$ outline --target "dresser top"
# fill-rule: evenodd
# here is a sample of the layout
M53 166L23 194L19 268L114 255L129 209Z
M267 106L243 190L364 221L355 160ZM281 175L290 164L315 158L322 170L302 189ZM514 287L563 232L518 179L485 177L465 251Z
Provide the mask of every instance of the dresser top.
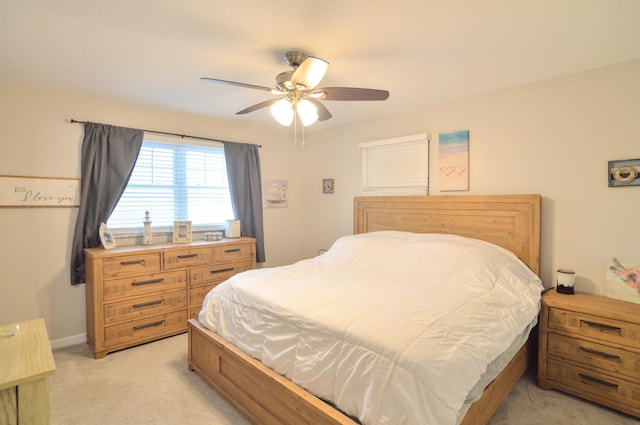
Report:
M44 321L42 318L18 323L0 326L0 348L0 390L16 386L51 375L55 373L55 366ZM15 336L6 336L13 325L19 325L19 330Z
M85 248L84 253L89 256L94 257L107 257L119 254L153 253L154 252L172 250L182 250L192 248L212 247L212 246L236 243L245 243L256 240L254 238L244 237L236 238L224 238L218 241L209 241L201 240L183 243L160 243L152 245L134 245L118 247L108 250L101 247L95 248Z

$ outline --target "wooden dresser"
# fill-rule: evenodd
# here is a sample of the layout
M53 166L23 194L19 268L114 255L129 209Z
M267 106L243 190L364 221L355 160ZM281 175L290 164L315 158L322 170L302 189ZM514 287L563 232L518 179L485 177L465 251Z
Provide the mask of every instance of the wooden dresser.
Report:
M121 247L110 250L99 248L85 249L87 338L96 358L101 358L111 352L157 339L187 331L187 319L197 317L206 293L219 283L240 272L255 268L255 239L244 237L211 242L203 241L188 243Z
M618 410L640 418L640 305L600 296L588 294L562 295L551 289L542 297L542 308L540 318L539 359L537 383L541 389L556 389Z

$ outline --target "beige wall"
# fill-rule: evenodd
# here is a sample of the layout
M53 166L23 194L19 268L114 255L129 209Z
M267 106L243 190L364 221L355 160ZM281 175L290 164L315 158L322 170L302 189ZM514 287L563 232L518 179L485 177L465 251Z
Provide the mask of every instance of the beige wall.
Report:
M288 129L275 126L264 128L246 126L241 120L225 122L205 117L155 109L70 93L4 83L0 88L0 175L11 175L79 178L82 125L68 123L69 118L243 142L262 144L261 157L263 177L289 180L294 196L288 209L265 210L266 266L286 264L299 259L300 230L304 216L299 198L295 193L300 193L299 162L293 161ZM84 285L71 286L69 282L70 249L78 208L0 208L0 315L0 323L9 323L39 317L45 318L51 340L75 338L85 333Z
M292 131L275 125L262 128L249 126L242 120L226 121L115 102L110 100L5 83L0 84L0 174L64 177L78 177L82 126L66 122L70 118L262 144L261 158L263 178L289 180L289 207L285 209L265 209L266 266L285 264L317 254L318 249L330 247L337 237L352 233L352 199L360 190L360 142L427 132L431 134L431 194L438 194L437 133L466 129L470 130L470 194L513 193L540 193L543 197L542 277L550 287L554 269L563 266L577 269L577 289L599 293L603 291L605 261L611 256L637 256L640 236L636 218L640 209L640 188L607 188L606 175L607 160L640 158L640 61L634 62L413 111L405 114L329 130L307 132L304 150L291 145ZM76 342L84 333L84 285L73 287L68 283L70 248L77 208L0 208L0 324L44 316L52 340ZM322 178L335 178L335 194L322 194Z
M306 220L314 225L309 229L304 253L311 254L339 236L351 232L351 198L358 194L360 179L358 143L420 133L430 133L431 195L440 194L438 180L438 133L470 129L470 187L469 194L537 193L543 196L542 239L542 276L546 286L553 286L553 271L559 267L574 268L577 274L576 289L585 291L603 293L606 259L615 256L640 256L638 216L640 212L640 187L611 188L607 187L607 161L640 157L640 60L628 63L423 109L396 116L324 132L307 145L309 160L304 177ZM336 193L332 195L321 194L321 178L336 178Z

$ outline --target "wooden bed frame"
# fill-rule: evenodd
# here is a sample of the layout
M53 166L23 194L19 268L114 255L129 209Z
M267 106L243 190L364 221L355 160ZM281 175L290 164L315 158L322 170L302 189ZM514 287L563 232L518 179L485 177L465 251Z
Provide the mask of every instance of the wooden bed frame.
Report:
M535 272L539 275L540 249L540 209L541 199L539 195L468 195L462 196L380 197L355 197L354 202L354 234L383 230L400 230L425 233L448 233L484 240L506 248L513 252ZM227 341L194 320L189 320L189 369L196 372L256 425L357 425L355 421L249 356ZM531 341L524 345L507 366L485 390L482 397L470 407L461 425L486 424L515 384L525 372L537 347Z

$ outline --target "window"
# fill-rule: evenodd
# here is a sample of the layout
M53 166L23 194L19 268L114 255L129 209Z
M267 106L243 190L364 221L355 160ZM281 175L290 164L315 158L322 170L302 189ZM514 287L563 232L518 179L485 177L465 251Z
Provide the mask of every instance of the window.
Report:
M146 210L150 212L154 229L166 227L168 231L173 229L173 222L177 220L192 220L192 226L204 228L223 224L225 220L234 218L231 202L223 147L210 144L204 145L172 143L145 138L128 184L107 224L116 234L139 232Z
M362 195L429 195L429 137L425 134L415 135L378 141L362 143L359 146L362 152Z

